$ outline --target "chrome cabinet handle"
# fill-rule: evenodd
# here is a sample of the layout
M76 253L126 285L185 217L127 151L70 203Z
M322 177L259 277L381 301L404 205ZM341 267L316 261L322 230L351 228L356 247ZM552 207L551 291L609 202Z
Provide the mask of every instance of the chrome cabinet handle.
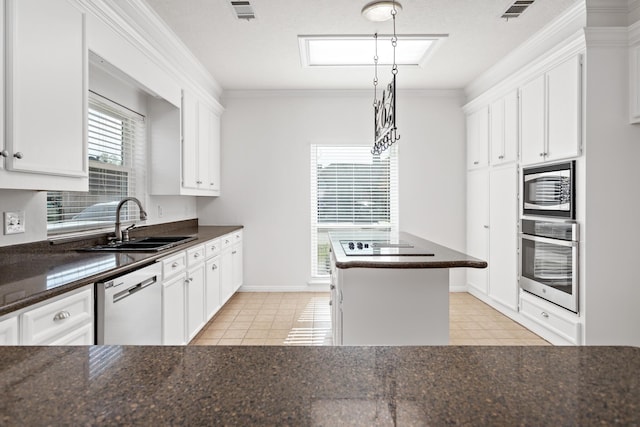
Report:
M543 311L542 313L541 311L541 315L546 318L550 317L549 316L549 314Z
M194 256L194 258L198 258L200 255L200 253L195 253Z
M229 240L227 239L226 238L225 243L229 243Z
M56 314L53 318L54 321L60 321L71 317L71 315L68 311L64 310L66 311L61 311Z
M23 153L21 152L17 152L12 156L18 159L22 159L23 157Z
M173 262L171 266L173 268L177 268L179 265L179 263L177 262Z
M483 228L488 229L489 229L489 225L483 225Z
M335 289L335 285L331 284L330 287L331 290Z
M6 157L4 158L8 157L8 152L6 150L2 150L1 152L0 150L0 156L2 157Z
M216 246L214 245L210 247L212 248L211 249L212 251L216 250Z
M217 265L213 264L211 269L214 270L216 270L218 268Z

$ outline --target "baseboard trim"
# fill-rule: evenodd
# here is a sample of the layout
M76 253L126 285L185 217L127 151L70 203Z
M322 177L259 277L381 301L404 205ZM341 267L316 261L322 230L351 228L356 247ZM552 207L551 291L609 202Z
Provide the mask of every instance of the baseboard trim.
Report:
M246 285L242 285L238 290L238 292L330 292L329 283L324 284L310 284L299 286L266 286Z

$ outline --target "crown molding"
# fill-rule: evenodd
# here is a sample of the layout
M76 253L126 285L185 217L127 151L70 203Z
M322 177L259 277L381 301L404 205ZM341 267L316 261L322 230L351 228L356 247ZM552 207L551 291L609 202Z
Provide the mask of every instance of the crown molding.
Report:
M593 47L628 47L629 31L627 27L587 27L585 30L585 34L586 44L588 48Z
M223 90L220 86L193 54L150 7L144 2L127 0L118 1L94 0L76 0L84 8L129 42L165 71L182 86L186 85L201 98L208 102L216 111L222 111L223 107L217 99Z
M510 76L522 67L539 57L546 55L548 51L556 46L586 25L587 13L585 0L579 0L561 15L552 21L493 66L464 88L468 100L472 100Z
M334 90L328 89L302 89L280 90L266 90L225 90L222 95L222 99L276 98L338 98L342 97L351 98L364 98L373 96L371 89L338 89ZM398 97L405 97L444 98L454 98L462 101L464 98L464 92L460 89L398 89L396 92Z

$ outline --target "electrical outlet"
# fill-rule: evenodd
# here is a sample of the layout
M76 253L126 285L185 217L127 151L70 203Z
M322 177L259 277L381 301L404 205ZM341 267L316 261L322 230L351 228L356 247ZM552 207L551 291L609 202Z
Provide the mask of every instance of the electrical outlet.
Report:
M6 235L11 234L25 233L25 211L18 211L16 212L4 212L4 231Z

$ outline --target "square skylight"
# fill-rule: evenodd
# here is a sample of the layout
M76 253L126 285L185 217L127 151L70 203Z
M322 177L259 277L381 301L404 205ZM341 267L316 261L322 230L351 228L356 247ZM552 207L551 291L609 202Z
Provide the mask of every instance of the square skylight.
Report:
M375 42L373 35L357 36L298 36L302 66L306 67L327 66L341 66L345 67L358 66L374 66ZM444 35L417 35L403 36L399 35L396 50L396 61L397 65L423 66L426 61L437 45L448 36ZM377 45L378 65L391 65L393 61L393 49L390 35L379 35Z

